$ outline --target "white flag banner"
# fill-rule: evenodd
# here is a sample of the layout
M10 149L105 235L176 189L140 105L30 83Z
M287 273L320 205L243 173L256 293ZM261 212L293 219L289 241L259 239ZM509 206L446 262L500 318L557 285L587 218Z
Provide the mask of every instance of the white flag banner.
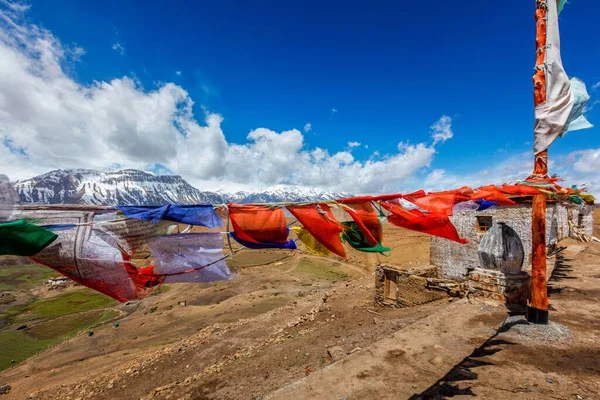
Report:
M584 83L576 78L569 79L563 67L560 52L560 39L558 22L559 2L562 7L564 2L560 0L547 0L547 41L545 65L546 71L546 94L547 100L535 108L535 134L534 153L538 153L549 148L555 139L561 136L566 132L593 127L583 115L583 108L589 97Z

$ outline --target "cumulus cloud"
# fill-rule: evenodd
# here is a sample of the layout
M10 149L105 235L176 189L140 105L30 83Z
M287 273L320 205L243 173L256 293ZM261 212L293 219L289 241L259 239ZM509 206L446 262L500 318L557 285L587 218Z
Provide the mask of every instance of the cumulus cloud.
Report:
M435 169L429 173L424 182L424 188L429 191L437 191L453 189L458 187L465 186L478 187L490 184L495 184L499 185L525 179L531 174L533 166L533 155L530 153L521 153L508 156L498 163L490 163L485 170L474 169L473 172L464 174L455 174L449 171L442 169ZM555 165L552 161L550 167Z
M564 156L555 157L557 161L558 174L564 179L566 184L571 185L585 186L589 192L593 194L597 197L600 197L600 148L595 149L590 149L574 151Z
M117 42L112 45L112 49L117 52L123 55L125 54L125 50L124 46L120 43Z
M435 169L427 175L424 184L413 189L424 188L429 191L438 191L452 189L463 186L479 187L490 184L499 184L510 183L525 179L532 173L533 165L533 157L532 152L510 154L503 158L501 162L496 163L492 162L483 170L475 169L470 173L458 174L442 169ZM579 187L586 187L589 192L600 197L600 156L600 148L572 152L565 155L554 155L549 164L549 173L558 175L562 180L559 184L564 187L575 185Z
M441 143L439 142L444 142L449 139L453 137L452 124L452 119L445 115L444 115L430 127L433 140L434 138L434 144Z
M431 185L435 185L439 184L444 181L443 180L446 174L446 171L442 169L434 169L434 170L430 172L426 178L426 184Z
M302 131L295 129L278 132L265 128L258 128L249 133L245 143L230 143L222 129L223 116L206 111L201 115L194 115L193 108L194 103L187 91L173 83L162 83L153 90L144 89L134 78L126 77L83 85L69 75L65 66L75 62L85 53L81 48L64 44L46 29L24 22L23 15L27 8L9 2L7 7L0 6L0 171L15 179L23 179L58 168L85 168L104 169L118 164L119 168L134 168L147 169L158 164L180 175L199 188L253 187L280 184L293 184L359 193L378 193L398 188L418 171L430 166L436 151L434 145L401 143L388 154L374 155L367 161L356 160L349 151L331 153L325 148L307 148ZM435 142L439 132L432 128Z
M571 153L576 160L573 166L574 171L585 174L598 173L600 172L600 149L590 149L586 150L578 151Z
M311 123L308 123L304 125L304 129L303 127L305 133L309 133L307 132L311 131L312 127Z
M348 142L348 146L351 148L357 147L361 145L361 143L359 142L351 141L353 142Z

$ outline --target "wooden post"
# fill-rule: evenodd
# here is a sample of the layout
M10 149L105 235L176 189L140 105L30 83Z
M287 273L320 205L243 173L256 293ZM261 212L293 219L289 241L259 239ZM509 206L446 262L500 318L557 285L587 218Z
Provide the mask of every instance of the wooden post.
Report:
M548 324L548 316L549 302L547 294L546 274L546 198L544 194L534 195L532 210L532 266L531 289L531 298L527 308L527 320L533 323ZM543 66L545 61L546 49L547 24L545 19L547 14L546 1L537 0L535 16L536 24L536 66ZM538 106L546 101L546 87L545 68L539 68L533 77L534 87L534 105ZM546 150L534 155L534 169L533 176L538 177L548 177L548 151Z

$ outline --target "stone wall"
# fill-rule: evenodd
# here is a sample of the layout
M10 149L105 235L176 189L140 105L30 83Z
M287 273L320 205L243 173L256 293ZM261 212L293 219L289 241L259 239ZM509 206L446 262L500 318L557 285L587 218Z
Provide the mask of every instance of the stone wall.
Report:
M515 230L521 239L525 250L524 267L531 264L531 227L532 209L530 204L522 204L515 207L495 207L482 211L468 211L456 213L450 217L460 236L467 239L470 243L463 245L438 237L431 237L430 263L437 267L439 278L464 280L469 270L479 266L478 251L479 244L486 232L479 229L477 216L492 217L492 223L503 222ZM568 222L570 210L560 204L550 203L547 208L546 235L547 245L551 248L559 241L568 237L570 233ZM583 218L586 228L589 223L593 224L593 216L591 216L591 207L585 206L580 209L585 213ZM573 220L577 223L577 217Z
M385 306L402 307L409 307L426 303L448 297L462 297L467 295L467 287L465 283L436 278L437 273L435 269L431 268L427 270L402 270L390 265L380 264L376 266L375 283L375 303Z
M569 210L571 220L577 225L580 223L579 216L581 214L581 225L580 227L586 235L594 235L593 229L594 223L593 206L588 205L584 205L579 207Z

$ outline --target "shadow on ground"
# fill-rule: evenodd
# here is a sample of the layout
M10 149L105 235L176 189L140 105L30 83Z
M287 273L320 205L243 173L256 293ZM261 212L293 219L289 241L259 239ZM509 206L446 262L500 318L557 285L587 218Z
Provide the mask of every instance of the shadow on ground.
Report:
M558 283L564 280L569 279L575 279L577 278L569 275L572 271L572 266L570 263L573 259L565 258L562 254L558 253L556 257L555 267L551 276L548 282L548 296L552 296L554 294L560 294L564 288L559 286Z
M468 356L455 366L445 375L434 384L421 393L412 395L409 400L439 399L460 396L476 396L471 386L460 388L460 382L477 380L479 374L473 369L482 366L495 364L486 358L503 350L502 345L515 345L513 343L497 338L500 334L508 331L516 325L529 324L524 320L518 320L505 323L484 343L478 347ZM560 248L552 253L556 256L555 267L548 283L548 295L560 294L564 288L560 281L576 279L571 273L573 268L570 264L573 260L564 256L561 251L566 248ZM508 305L509 315L524 315L524 307Z
M420 400L445 398L457 396L476 396L472 391L471 387L460 388L459 383L465 381L475 381L478 377L478 373L473 370L479 367L489 365L495 365L485 357L491 356L503 350L500 346L505 345L513 345L514 343L497 338L500 334L506 332L516 325L528 323L520 320L509 323L505 323L489 338L480 346L474 349L472 353L470 354L457 364L445 375L424 391L418 394L413 394L408 400Z

